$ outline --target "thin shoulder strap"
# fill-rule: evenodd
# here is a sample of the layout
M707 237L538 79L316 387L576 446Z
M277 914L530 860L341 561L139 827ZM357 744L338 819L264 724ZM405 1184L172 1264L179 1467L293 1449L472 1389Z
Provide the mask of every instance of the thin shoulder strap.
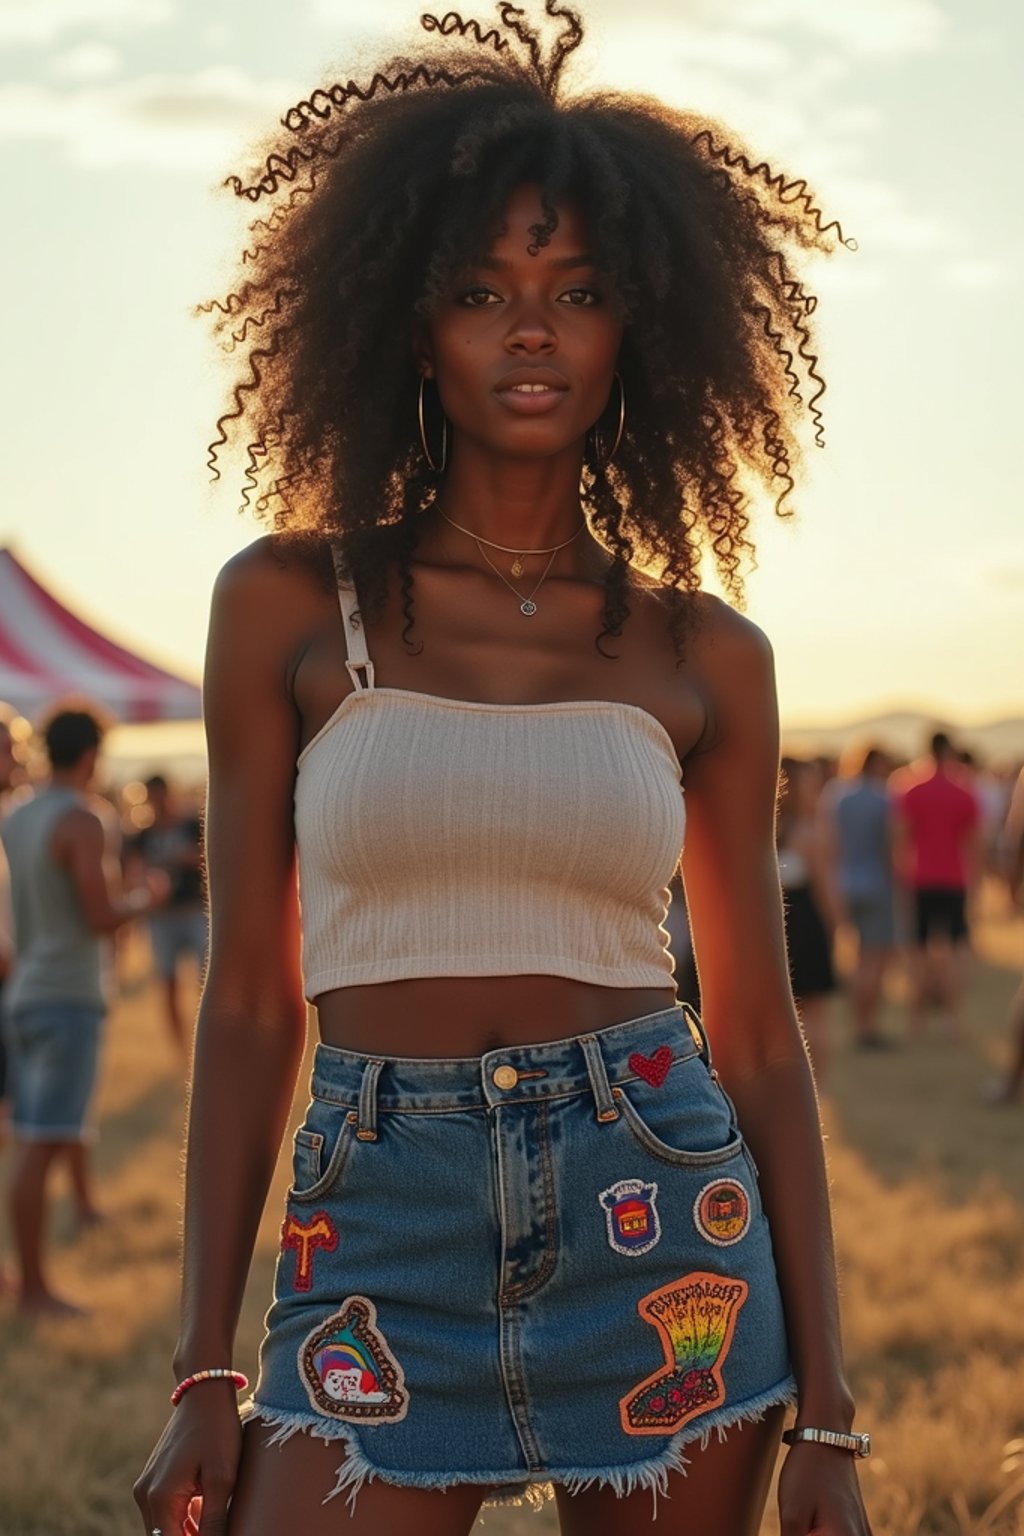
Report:
M374 687L374 666L369 656L359 608L357 594L350 575L345 568L340 547L332 544L331 549L337 584L339 604L344 630L347 656L346 665L357 691L372 691Z

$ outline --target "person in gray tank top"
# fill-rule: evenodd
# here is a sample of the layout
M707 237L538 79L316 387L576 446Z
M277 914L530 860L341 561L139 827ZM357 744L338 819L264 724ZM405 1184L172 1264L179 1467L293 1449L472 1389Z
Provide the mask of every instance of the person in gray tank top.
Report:
M873 1049L888 1043L878 1028L885 975L895 941L895 924L891 845L891 809L887 786L889 761L879 748L871 746L857 753L853 776L836 781L827 800L825 821L836 872L835 884L840 894L846 920L857 936L857 959L851 982L855 1042L860 1048Z
M95 1079L105 1000L105 940L121 923L159 903L165 891L161 881L121 899L109 874L108 830L88 796L104 731L98 716L87 710L62 710L52 716L43 734L52 775L36 796L13 811L0 833L9 868L14 964L5 992L5 1031L8 1045L13 1127L16 1149L10 1192L13 1231L20 1271L19 1302L23 1312L68 1314L80 1311L53 1291L46 1277L43 1255L47 1178L57 1154L67 1153L81 1209L92 1210L86 1169L87 1115Z

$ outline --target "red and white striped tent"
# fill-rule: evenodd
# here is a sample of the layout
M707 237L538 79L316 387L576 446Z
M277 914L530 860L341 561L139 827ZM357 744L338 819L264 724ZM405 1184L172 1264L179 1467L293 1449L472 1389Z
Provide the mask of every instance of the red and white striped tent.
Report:
M64 606L31 574L9 548L0 548L0 699L30 719L58 699L74 695L94 700L122 722L135 723L199 718L200 712L200 687L144 659L108 638Z

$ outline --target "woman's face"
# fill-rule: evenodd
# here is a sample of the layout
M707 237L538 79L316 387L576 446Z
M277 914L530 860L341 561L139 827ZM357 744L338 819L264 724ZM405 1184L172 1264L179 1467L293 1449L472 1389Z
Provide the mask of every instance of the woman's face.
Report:
M530 256L531 226L544 221L539 187L525 184L510 197L501 231L484 261L442 302L419 349L419 365L428 377L435 378L443 408L454 430L454 442L469 441L492 453L519 458L548 457L569 450L580 453L587 429L598 419L609 400L623 328L615 305L588 252L587 232L580 210L570 201L558 206L559 222L549 244Z

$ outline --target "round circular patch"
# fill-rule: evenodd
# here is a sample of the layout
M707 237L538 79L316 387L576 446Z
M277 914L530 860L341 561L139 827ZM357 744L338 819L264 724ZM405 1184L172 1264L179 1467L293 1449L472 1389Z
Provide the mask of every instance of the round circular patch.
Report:
M741 1183L733 1179L716 1179L701 1190L694 1203L693 1214L696 1227L705 1239L716 1246L729 1246L740 1241L749 1229L751 1217L749 1196Z

